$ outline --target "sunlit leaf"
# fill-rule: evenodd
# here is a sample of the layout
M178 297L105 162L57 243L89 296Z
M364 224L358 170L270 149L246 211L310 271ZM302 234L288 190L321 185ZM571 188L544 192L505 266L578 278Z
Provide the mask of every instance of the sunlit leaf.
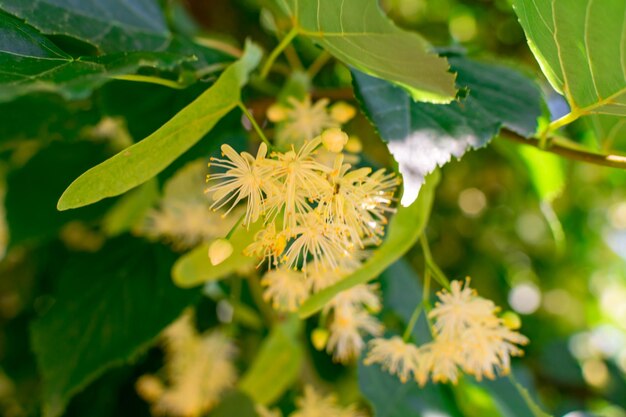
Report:
M229 240L235 251L225 260L217 265L213 265L210 261L208 255L209 243L201 245L179 258L176 262L172 270L172 276L176 285L185 288L196 286L212 280L217 280L225 278L237 271L253 267L258 263L258 259L244 255L243 251L253 241L256 234L262 227L262 222L258 222L247 228L239 223Z
M449 61L454 71L458 71L457 84L468 90L466 97L447 105L437 105L413 102L407 93L389 83L353 70L356 90L364 109L399 164L400 171L403 175L405 191L402 200L402 205L408 205L415 199L425 176L436 168L450 161L452 157L460 158L468 150L483 147L504 127L524 136L531 136L537 128L537 120L541 112L540 92L535 84L521 74L509 68L477 62L460 56L450 56Z
M251 367L244 375L239 384L239 389L250 396L255 402L264 405L269 405L278 399L294 382L299 375L303 357L302 346L298 339L301 323L293 317L287 321L273 327L271 332L264 341Z
M151 135L84 173L72 183L62 195L57 206L60 211L91 204L105 198L121 194L143 183L160 172L209 132L221 118L231 111L240 102L240 89L247 81L248 73L257 65L262 52L256 45L249 43L244 56L234 64L230 66L210 88Z
M277 0L287 13L291 15L299 33L309 37L321 45L338 59L349 65L374 76L388 80L407 89L415 100L443 103L451 101L455 96L454 75L448 72L448 66L445 59L438 56L423 38L417 34L402 30L394 25L392 21L383 14L377 0L320 0L316 1L294 0Z
M148 347L163 328L177 317L184 308L198 299L198 292L181 290L172 285L169 274L174 255L163 247L150 245L135 239L121 238L110 243L101 253L75 257L63 271L59 288L56 293L54 306L32 324L32 343L44 380L43 396L45 417L54 417L62 413L70 397L99 376L108 368L131 360Z
M365 283L377 277L388 267L403 256L415 243L422 233L428 221L434 198L434 194L439 180L439 174L436 170L427 180L416 201L408 207L399 207L390 222L385 240L358 270L331 286L326 288L310 297L300 308L299 313L302 318L310 316L318 311L337 294L354 286Z
M530 48L552 86L568 100L573 114L604 113L626 116L626 3L622 0L586 0L566 1L544 0L513 0L513 5L526 34Z

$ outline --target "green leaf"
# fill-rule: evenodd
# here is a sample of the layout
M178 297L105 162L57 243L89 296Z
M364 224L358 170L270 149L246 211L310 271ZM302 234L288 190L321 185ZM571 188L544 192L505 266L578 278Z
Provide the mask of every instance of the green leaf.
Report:
M445 387L439 385L428 384L424 388L420 388L417 383L410 381L404 384L395 376L381 370L378 365L366 366L359 360L358 375L360 391L373 407L375 417L439 416L451 416L460 417L460 413L453 406L454 400L446 397Z
M288 321L279 324L273 327L270 333L264 341L253 363L240 382L239 389L250 396L257 404L270 405L280 398L283 393L292 385L299 375L302 364L303 356L302 347L298 340L301 322L295 317L291 317Z
M251 398L239 391L234 391L227 394L219 403L216 408L207 415L209 417L259 417L255 409L255 405Z
M119 195L145 182L163 170L210 131L220 119L236 107L240 100L240 89L247 81L248 73L257 66L261 53L260 48L249 42L243 57L225 70L216 83L151 135L84 173L72 183L62 195L57 206L60 211L91 204L104 198Z
M503 417L525 417L529 416L538 417L551 417L551 415L544 412L532 397L527 388L521 385L514 377L510 376L507 378L500 378L496 380L488 380L480 382L477 385L487 390L491 396L500 412Z
M457 85L469 91L464 99L445 105L437 105L413 102L407 93L387 82L353 71L356 92L366 113L374 124L399 164L400 171L403 175L405 190L401 204L408 205L414 200L427 174L450 161L452 157L460 158L467 150L483 147L496 135L502 126L524 136L529 136L535 133L538 118L541 114L541 95L536 85L518 72L506 67L484 64L459 56L450 56L449 61L453 69L458 72Z
M208 258L208 253L209 243L201 245L179 258L174 265L172 272L172 277L176 285L185 288L196 286L212 280L217 280L222 279L239 270L254 266L258 261L256 258L250 257L243 254L244 249L253 241L256 234L262 227L262 222L260 221L247 228L241 224L237 225L235 230L228 239L234 248L232 255L221 263L217 265L213 265Z
M579 116L590 113L605 113L626 116L626 3L622 0L588 0L566 1L544 0L513 0L513 5L528 39L528 43L543 71L553 87L568 100L573 115Z
M8 173L7 178L7 191L5 199L6 214L11 246L45 240L53 238L66 223L73 221L90 221L98 219L108 209L108 204L83 208L72 213L61 213L56 210L55 204L58 195L72 178L108 154L102 145L89 142L68 143L64 142L54 142L39 151L22 166ZM31 190L36 186L36 192Z
M529 146L519 146L517 151L527 168L531 182L538 196L542 201L551 202L560 195L565 186L565 174L562 159L557 155L545 152Z
M32 344L44 379L43 398L44 417L55 417L62 413L70 397L99 376L108 368L130 361L149 346L163 328L175 319L184 308L197 300L198 292L178 289L172 285L169 274L175 256L162 246L149 245L139 240L125 237L113 241L97 254L73 257L63 271L53 307L32 324Z
M365 283L377 277L388 267L403 256L414 244L421 235L428 221L434 198L436 187L439 181L439 174L437 171L429 176L416 201L408 207L400 206L392 218L388 227L387 235L384 242L358 270L335 284L313 295L303 303L299 310L299 314L301 318L309 317L318 311L337 294L354 286Z
M74 1L70 0L0 0L0 9L19 17L45 34L70 36L88 43L104 52L143 51L159 50L167 45L170 36L163 13L155 0L108 0L104 2L97 0Z
M449 102L455 97L454 75L448 72L448 66L445 59L438 56L420 35L399 29L382 13L377 0L320 0L316 1L294 0L277 0L291 17L299 33L308 37L321 45L338 59L351 66L371 75L388 80L407 89L415 100L443 103Z
M115 236L131 230L144 216L147 210L158 200L159 196L158 184L156 179L152 179L142 185L121 198L107 213L103 219L102 226L105 233L109 236Z
M95 89L116 76L124 76L135 73L140 69L171 71L179 69L182 64L195 58L191 55L169 52L124 52L94 57L88 56L74 58L64 52L48 39L31 27L12 17L0 12L0 65L3 69L0 75L0 102L9 101L17 97L34 92L55 92L68 99L85 98Z

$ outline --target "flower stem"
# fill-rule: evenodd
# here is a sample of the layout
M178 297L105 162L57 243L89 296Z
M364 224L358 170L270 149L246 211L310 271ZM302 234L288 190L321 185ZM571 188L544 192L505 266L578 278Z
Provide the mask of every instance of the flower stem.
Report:
M319 54L307 70L307 73L310 79L313 79L318 73L332 57L330 53L325 50Z
M270 54L263 67L260 74L261 79L266 78L274 62L277 58L282 52L291 42L298 34L298 31L296 27L292 28Z
M160 85L175 89L183 89L187 87L187 85L184 85L176 81L162 78L154 76L150 76L135 74L128 74L124 75L117 75L110 77L117 80L131 81L136 82L142 82Z
M420 239L420 241L425 260L426 265L428 270L432 273L434 279L443 287L449 290L450 288L450 284L448 279L435 262L432 256L426 235L423 233Z
M265 135L260 127L257 123L254 117L243 103L239 102L238 105L239 107L249 120L255 130L259 136L262 141L269 147L267 148L272 148L272 145Z
M403 337L403 341L408 343L410 339L414 328L421 313L423 307L421 302L418 304L413 312L408 324L404 332Z

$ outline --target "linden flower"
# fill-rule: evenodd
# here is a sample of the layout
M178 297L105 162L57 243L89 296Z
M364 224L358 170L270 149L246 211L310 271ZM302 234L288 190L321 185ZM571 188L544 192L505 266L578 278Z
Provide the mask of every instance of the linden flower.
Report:
M326 311L333 308L338 309L355 309L364 307L370 311L377 312L381 310L381 302L379 292L379 286L376 284L360 284L338 294L325 306Z
M231 205L226 214L230 212L239 202L247 199L247 207L244 224L248 225L258 220L263 211L264 199L264 193L271 193L270 184L265 182L268 167L263 164L267 151L267 145L261 143L256 158L246 152L238 153L228 145L222 145L221 149L223 154L227 159L211 158L210 166L226 169L225 172L207 176L207 182L211 180L218 180L217 184L209 188L206 192L211 194L214 202L211 208L217 210L229 204Z
M137 383L137 391L144 399L152 404L152 414L159 415L193 417L204 415L218 403L223 393L234 386L236 381L236 370L232 362L236 350L230 340L219 331L213 331L202 335L198 335L192 322L192 315L187 311L183 316L164 331L166 355L166 370L168 385L161 384L154 376L143 376Z
M470 288L468 279L464 284L459 281L452 282L450 291L445 290L439 293L439 301L429 315L434 321L434 341L419 348L417 380L423 386L430 376L434 382L448 382L456 383L460 370L475 376L478 381L485 377L493 380L498 374L504 374L510 371L510 357L522 355L522 351L518 346L528 343L527 338L505 326L503 320L496 315L498 308L492 301L480 297Z
M281 117L274 117L272 121L282 121L277 137L279 144L285 144L290 143L299 145L316 137L325 129L335 127L339 127L340 123L336 120L332 118L327 109L329 103L329 99L321 99L313 104L309 95L302 102L293 97L287 99L289 106L281 108L282 112ZM270 107L269 111L276 112L276 107ZM272 116L269 112L267 116Z
M438 294L440 301L435 304L435 308L430 312L429 317L436 319L435 326L437 333L443 335L450 334L455 335L472 325L488 324L490 325L497 324L499 319L494 314L498 309L492 301L478 296L475 290L469 288L469 279L467 279L464 286L461 281L452 281L450 292L444 291Z
M284 267L268 271L263 277L260 284L265 287L264 298L267 301L271 301L272 306L276 309L283 311L294 312L309 295L309 285L303 273L295 270Z
M283 252L287 244L287 238L285 232L276 232L276 228L275 223L269 223L267 226L256 234L254 242L252 243L244 249L244 254L247 256L256 256L261 259L259 266L267 259L269 267L277 266L279 262L279 257Z
M302 270L307 272L308 258L312 259L316 267L320 267L324 270L331 270L337 268L341 259L349 255L346 241L342 237L343 228L339 225L332 225L325 222L317 210L299 216L297 225L291 231L295 237L293 241L285 253L283 260L286 265L293 268L298 267L302 262Z
M371 316L361 308L343 307L334 309L332 322L329 327L330 333L327 345L327 351L333 354L333 359L338 362L347 363L351 361L359 356L365 344L362 335L367 334L377 336L382 333L383 327L377 319Z
M357 411L353 405L343 408L337 404L337 398L333 395L323 396L316 392L314 388L307 385L304 390L304 395L296 400L296 404L299 408L289 417L362 417L363 415Z
M418 347L412 344L404 342L401 338L396 336L390 339L376 338L369 342L369 351L364 363L366 365L377 363L381 364L382 369L387 371L393 375L397 375L402 383L406 383L411 377L417 375L418 361Z
M190 163L181 168L164 186L163 196L159 203L158 207L149 210L142 222L135 228L134 233L154 239L161 239L171 242L176 249L185 249L193 247L200 243L212 240L226 235L235 223L239 216L238 209L227 219L222 219L221 215L210 210L210 201L202 191L202 187L206 174L206 165L204 160L199 160Z
M278 162L272 165L272 174L275 179L282 182L281 190L270 203L269 213L278 213L284 206L284 228L290 228L295 226L297 215L306 213L311 210L310 201L317 199L319 195L325 193L331 186L322 174L328 173L329 169L315 160L312 156L321 142L321 138L317 138L304 144L298 152L293 149L285 153L273 153Z

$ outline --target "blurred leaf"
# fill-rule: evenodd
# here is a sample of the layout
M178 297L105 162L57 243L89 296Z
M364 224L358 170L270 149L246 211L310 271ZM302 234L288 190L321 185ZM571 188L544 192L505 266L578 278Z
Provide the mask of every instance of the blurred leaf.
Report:
M159 195L158 184L156 179L151 179L139 187L120 198L115 204L107 213L103 219L102 227L105 233L109 236L115 236L128 231L132 229L138 222L142 220L145 214L156 201L158 201Z
M416 201L408 207L399 207L390 222L385 240L358 270L331 286L313 295L303 303L299 310L299 315L303 318L309 317L318 311L337 294L354 286L365 283L377 277L388 267L403 256L414 244L421 235L428 221L440 175L437 171L429 176Z
M615 149L626 150L626 118L618 116L599 114L595 114L589 116L586 118L595 134L597 142L606 150Z
M626 115L626 49L624 43L624 25L626 25L626 3L622 0L611 0L597 1L589 0L567 1L541 0L513 0L513 5L528 39L529 46L554 89L566 97L570 105L573 114L604 113L619 115Z
M3 69L0 79L0 102L9 101L19 96L34 92L56 92L69 99L85 98L96 88L115 76L134 74L139 68L148 68L172 71L177 68L184 62L194 58L170 52L136 52L116 53L95 57L84 56L76 59L65 53L54 44L31 27L12 17L0 12L0 65Z
M225 278L239 270L252 267L259 261L256 258L247 256L243 254L244 249L253 241L256 234L263 226L262 221L259 221L248 228L239 223L229 240L235 250L232 255L218 265L213 265L210 261L208 255L209 243L201 245L189 252L179 258L174 265L172 271L172 277L176 285L183 288L187 288L199 285L211 280L217 280Z
M339 2L332 0L305 1L291 0L277 0L293 20L298 32L317 42L337 58L345 63L371 75L388 80L407 89L414 100L442 103L450 102L455 97L454 75L449 73L445 58L437 56L425 40L417 34L400 29L382 12L376 0L346 0Z
M80 1L66 0L0 0L0 8L24 20L44 33L54 35L63 35L73 37L90 44L104 52L141 51L157 50L164 47L168 42L170 34L167 28L164 16L156 0L108 0L104 2L97 0L84 0Z
M498 132L502 126L524 136L530 136L535 132L541 111L539 90L534 83L519 73L507 67L479 63L460 56L450 56L449 61L453 69L458 72L457 85L470 91L465 98L445 106L413 102L407 93L387 82L353 71L356 91L366 113L376 127L399 164L400 171L403 175L405 191L402 200L402 205L408 205L415 199L425 176L436 168L449 162L453 156L459 158L467 151L485 146Z
M78 101L66 102L58 96L53 94L32 94L6 103L0 103L0 113L5 116L0 124L0 142L4 145L11 140L16 146L23 140L35 139L41 141L61 140L72 141L79 139L78 131L83 127L96 125L101 117L100 111L87 101Z
M61 213L56 210L55 206L58 195L72 178L107 155L103 145L90 142L67 143L55 142L38 152L22 166L8 173L7 178L7 191L5 202L7 222L9 227L10 245L13 246L39 239L44 240L54 237L63 225L71 221L85 221L94 220L103 214L109 204L83 208L73 213Z
M246 393L257 403L264 405L269 405L275 402L294 382L300 373L303 357L302 345L298 342L298 335L302 324L297 318L292 316L289 320L274 326L262 345L254 361L239 383L239 389Z
M198 292L180 290L172 285L169 274L175 255L161 246L149 245L139 240L124 237L113 241L97 254L74 257L63 272L53 307L32 324L32 344L44 379L43 406L44 416L53 417L62 413L70 397L79 391L109 368L131 360L148 347L163 328L175 319L185 307L195 302L199 296Z
M239 391L233 391L224 397L213 411L208 414L208 417L257 417L258 415L256 412L254 403L250 397Z
M211 130L219 120L234 108L240 102L240 89L247 81L248 73L256 67L262 53L256 45L249 43L243 57L225 71L214 85L177 114L173 118L151 135L84 173L72 183L62 195L57 206L60 211L91 204L105 198L121 194L143 183L158 174Z
M500 412L503 417L526 417L530 416L537 417L552 417L543 411L531 396L527 389L512 377L502 377L495 380L486 380L478 383L479 386L485 388L490 394Z
M559 156L528 146L519 146L517 150L528 170L531 182L537 194L541 200L551 202L562 192L565 186L565 173L563 167L563 161Z
M412 381L404 384L395 376L381 370L378 365L366 366L359 360L358 374L360 391L373 407L375 417L439 416L446 417L451 416L462 417L454 405L453 398L447 398L442 386L429 384L422 388Z

